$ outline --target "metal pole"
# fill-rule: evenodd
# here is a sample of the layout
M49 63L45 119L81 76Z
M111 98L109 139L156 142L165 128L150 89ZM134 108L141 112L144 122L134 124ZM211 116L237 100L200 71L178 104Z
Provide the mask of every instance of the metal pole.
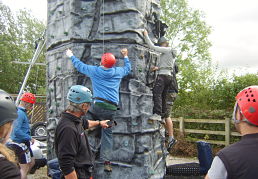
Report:
M22 85L18 95L16 99L15 105L16 103L17 107L19 103L19 100L24 89L28 79L31 69L35 62L39 56L39 55L43 49L44 46L46 42L46 40L45 38L43 43L42 45L42 41L40 41L38 46L36 50L30 63L30 65L28 69Z
M32 63L28 62L23 62L17 61L13 61L10 63L19 64L29 65ZM37 65L46 66L46 63L36 63L33 65Z

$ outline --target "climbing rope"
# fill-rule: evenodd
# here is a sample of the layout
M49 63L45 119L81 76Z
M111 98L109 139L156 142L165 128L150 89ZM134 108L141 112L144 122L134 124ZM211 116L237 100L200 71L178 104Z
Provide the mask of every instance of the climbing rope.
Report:
M104 12L105 14L104 10L106 10L104 8L105 4L104 6L105 2L106 1L102 0L102 11L103 17L102 26L103 30L102 37L103 38L102 41L103 45L102 43L102 54L104 54L105 48L104 50L105 46L104 35L104 30L105 30L104 26L105 18L104 20L105 17Z

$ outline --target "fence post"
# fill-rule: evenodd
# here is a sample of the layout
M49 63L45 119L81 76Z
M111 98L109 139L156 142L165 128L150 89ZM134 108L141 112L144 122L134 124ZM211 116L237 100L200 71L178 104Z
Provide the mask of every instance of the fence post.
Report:
M179 130L181 135L184 136L184 118L183 117L179 117Z
M225 118L225 144L226 146L230 145L230 119L229 118Z

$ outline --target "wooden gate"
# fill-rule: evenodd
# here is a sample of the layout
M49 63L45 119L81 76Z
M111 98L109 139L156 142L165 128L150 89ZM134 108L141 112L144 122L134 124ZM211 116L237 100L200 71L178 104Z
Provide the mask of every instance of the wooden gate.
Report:
M46 111L47 113L46 107L46 103L44 102L40 102L42 103L37 103L34 105L34 109L28 111L28 116L31 122L31 124L33 124L37 122L45 122L46 120Z

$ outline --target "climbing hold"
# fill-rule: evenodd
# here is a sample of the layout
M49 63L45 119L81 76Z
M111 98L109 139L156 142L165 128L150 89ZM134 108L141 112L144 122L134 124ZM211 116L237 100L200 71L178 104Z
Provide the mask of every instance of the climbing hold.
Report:
M154 120L148 119L148 124L154 124Z
M130 146L129 145L128 141L124 141L124 146L126 147Z
M152 168L148 170L148 173L151 175L155 174L155 172Z
M159 151L156 151L157 156L158 155L162 155L163 154L162 150L157 150Z
M144 54L142 52L139 56L140 59L144 59Z
M130 19L128 22L128 25L132 25L133 23L132 19L131 21Z
M131 123L133 126L138 126L138 123L134 121Z
M105 27L104 30L106 31L110 31L110 28L109 27Z

